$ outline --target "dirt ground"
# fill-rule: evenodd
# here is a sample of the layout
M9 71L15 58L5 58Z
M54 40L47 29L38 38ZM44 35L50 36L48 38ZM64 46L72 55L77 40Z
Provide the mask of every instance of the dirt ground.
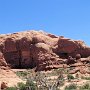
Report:
M14 86L18 85L16 84L20 82L25 82L17 76L13 71L14 70L6 70L0 69L0 86L2 82L8 83L7 84L9 87Z

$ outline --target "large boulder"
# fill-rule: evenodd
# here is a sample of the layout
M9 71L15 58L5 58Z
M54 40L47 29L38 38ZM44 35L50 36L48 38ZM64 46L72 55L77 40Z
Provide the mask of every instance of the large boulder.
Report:
M57 56L54 52L53 54L51 46L44 43L38 43L34 45L32 45L31 50L31 51L33 62L32 66L33 64L36 65L36 69L39 70L45 70L47 66L50 66L52 65L52 69L54 64L55 65L56 64L57 64L60 59L59 60L59 56ZM49 67L49 68L50 68L51 67Z
M7 88L8 87L6 82L2 82L1 85L1 90L3 90Z
M66 38L62 37L59 37L58 42L58 44L56 48L54 48L54 52L58 54L60 57L64 58L68 58L68 56L70 56L74 57L78 54L80 54L80 57L88 57L90 54L90 47L87 47L84 42L79 40L77 41Z

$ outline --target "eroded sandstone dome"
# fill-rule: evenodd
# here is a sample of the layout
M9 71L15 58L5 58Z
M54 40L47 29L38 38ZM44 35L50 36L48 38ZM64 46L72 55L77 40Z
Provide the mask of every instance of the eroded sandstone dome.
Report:
M12 34L0 35L0 65L7 65L9 64L11 68L35 68L36 66L36 70L44 70L48 68L48 69L58 67L63 64L65 63L64 59L68 59L69 56L72 56L74 59L78 53L79 54L82 56L79 56L84 58L90 56L90 47L87 47L83 41L76 40L72 40L67 38L65 38L62 36L57 36L40 31L26 31L24 32L14 33Z

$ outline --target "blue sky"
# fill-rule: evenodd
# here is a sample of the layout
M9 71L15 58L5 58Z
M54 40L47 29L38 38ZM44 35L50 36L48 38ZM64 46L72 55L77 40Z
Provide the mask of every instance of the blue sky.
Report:
M79 40L83 40L87 43L86 44L90 46L90 41L89 37L90 33L90 0L0 0L0 34L10 33L22 31L29 30L43 30L50 33L67 37L72 39Z

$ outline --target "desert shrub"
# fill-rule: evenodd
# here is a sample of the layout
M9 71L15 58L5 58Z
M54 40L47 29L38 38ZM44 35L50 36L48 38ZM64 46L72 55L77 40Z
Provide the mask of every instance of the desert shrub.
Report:
M23 83L18 83L18 85L17 85L19 90L25 90L26 89L26 85Z
M76 90L77 88L76 84L70 84L70 85L65 87L65 90Z
M74 77L74 76L70 74L69 75L68 73L67 78L69 81L75 78Z
M59 75L57 80L59 84L59 86L63 86L64 85L64 81L65 81L64 77L62 73L59 74L61 75Z
M80 86L80 90L90 90L90 84L88 83L87 83L82 86Z
M27 76L28 73L25 71L18 71L17 70L16 75L20 77L24 77Z
M28 79L26 83L26 88L29 88L31 90L36 90L36 85L32 80Z
M83 77L82 75L81 79L90 80L90 77Z
M26 84L22 83L18 83L18 89L21 90L36 90L36 85L33 81L28 79L26 82Z
M35 86L37 86L33 81L28 79L26 82L26 84L22 83L18 83L17 86L18 87L9 87L6 89L4 90L37 90L37 87Z
M4 90L17 90L17 88L15 87L8 87L8 88Z

